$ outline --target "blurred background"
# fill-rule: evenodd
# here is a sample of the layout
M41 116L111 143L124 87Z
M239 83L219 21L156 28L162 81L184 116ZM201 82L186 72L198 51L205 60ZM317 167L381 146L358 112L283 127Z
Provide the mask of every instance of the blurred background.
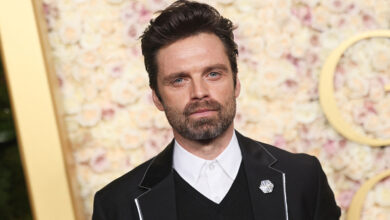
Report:
M27 106L41 107L30 115L32 128L23 133L50 137L32 146L25 144L31 150L27 156L35 157L38 162L32 165L53 164L66 164L65 171L47 166L39 171L40 177L38 193L45 193L48 185L57 186L60 181L66 184L62 177L66 176L70 186L74 207L80 214L79 219L90 219L94 193L105 185L161 151L172 138L171 129L163 114L154 107L141 52L139 37L156 11L164 8L174 1L167 0L43 0L34 1L41 42L36 44L45 48L46 70L41 72L25 71L17 78L22 86L20 96L13 96L14 100L26 97L36 100L33 104L26 100ZM334 128L320 103L319 87L321 72L329 55L346 40L373 30L390 30L390 0L263 0L259 1L243 0L201 0L217 8L222 15L232 20L238 27L234 34L239 47L238 67L242 86L235 122L237 130L250 137L276 146L291 152L301 152L316 156L320 160L343 214L341 220L345 219L353 197L364 184L377 175L390 169L390 149L388 145L377 147L347 138ZM328 88L327 92L334 90L335 99L343 121L349 124L348 130L372 139L390 140L390 37L370 37L361 40L347 49L340 58L333 74L333 85ZM25 182L18 152L4 77L2 71L1 86L0 219L26 219L30 218ZM390 216L390 178L383 178L368 194L364 201L361 219L389 220ZM51 123L55 117L43 110L52 108L55 102L56 128L49 131L63 134L61 139L36 130L35 125L45 126ZM23 80L25 75L42 81L35 91L24 91L22 87L31 83ZM42 212L50 212L52 200L43 200ZM36 54L21 60L21 64L30 65L29 61L42 54ZM51 151L53 147L64 154L58 157ZM51 144L54 138L60 145ZM49 104L43 101L49 95ZM25 119L18 124L28 124ZM19 28L25 29L22 22ZM50 91L41 88L51 87ZM22 47L19 52L26 52Z
M16 138L16 134L12 114L10 100L8 95L6 82L3 65L3 62L0 58L0 219L7 220L25 220L32 219L25 179Z

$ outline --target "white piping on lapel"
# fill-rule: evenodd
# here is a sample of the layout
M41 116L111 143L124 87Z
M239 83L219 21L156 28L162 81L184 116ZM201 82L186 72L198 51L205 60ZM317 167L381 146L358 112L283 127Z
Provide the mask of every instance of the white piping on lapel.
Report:
M141 209L138 199L150 191L150 188L142 187L144 188L148 189L147 190L136 198L134 200L136 205L139 218L139 220L143 220L142 210Z
M283 182L284 198L285 210L286 216L286 220L288 220L289 219L288 214L288 208L287 201L286 186L286 182L285 173L283 173Z
M138 198L137 199L136 197L135 202L137 209L139 217L139 220L143 220L143 218L141 210L139 205Z
M285 173L279 170L272 167L270 166L274 164L272 162L268 167L282 174L283 182L283 188L284 200L285 212L286 220L288 220L289 219L288 212L287 196L286 191L286 184ZM260 143L259 142L255 142L260 145L259 146L263 148L263 150L267 152L275 161L274 161L275 163L277 159Z

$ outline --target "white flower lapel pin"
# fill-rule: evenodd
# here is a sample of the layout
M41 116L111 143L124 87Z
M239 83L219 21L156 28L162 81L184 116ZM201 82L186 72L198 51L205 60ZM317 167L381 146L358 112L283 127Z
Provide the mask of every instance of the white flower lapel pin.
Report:
M272 192L274 187L273 183L269 180L262 180L259 187L262 192L265 193L270 193Z

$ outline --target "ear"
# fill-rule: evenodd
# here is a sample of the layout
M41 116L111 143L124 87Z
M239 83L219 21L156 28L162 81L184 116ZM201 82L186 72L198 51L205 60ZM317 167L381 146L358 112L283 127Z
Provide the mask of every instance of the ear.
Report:
M241 87L240 81L237 77L236 81L235 92L235 98L239 98L238 97L240 93Z
M160 100L156 94L154 90L152 90L152 98L155 105L160 111L164 111L164 108Z

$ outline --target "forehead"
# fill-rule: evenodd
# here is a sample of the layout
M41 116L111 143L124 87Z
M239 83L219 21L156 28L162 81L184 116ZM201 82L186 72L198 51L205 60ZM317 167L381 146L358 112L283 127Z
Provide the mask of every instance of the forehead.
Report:
M225 64L230 69L229 61L226 52L225 48L222 42L215 34L205 33L202 33L181 39L159 50L157 54L157 62L159 75L165 75L171 73L178 72L199 71L205 67L216 64Z

